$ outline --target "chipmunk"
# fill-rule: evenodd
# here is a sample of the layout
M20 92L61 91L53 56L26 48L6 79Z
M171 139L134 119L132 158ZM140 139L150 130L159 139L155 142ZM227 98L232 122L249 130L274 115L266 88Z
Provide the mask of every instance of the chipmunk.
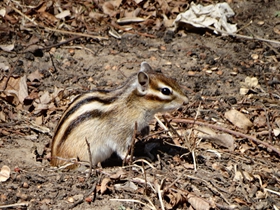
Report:
M170 111L175 109L188 102L187 98L176 81L165 76L161 73L153 71L148 63L142 62L139 72L130 77L124 85L116 89L110 90L96 90L80 95L71 103L62 116L56 128L52 143L51 152L52 157L51 162L51 166L62 166L69 163L69 160L75 158L81 161L89 161L88 147L86 141L90 144L90 150L92 159L91 163L94 165L105 160L110 157L114 151L124 160L132 140L136 121L139 131L148 126L150 121L156 113ZM74 168L78 165L73 163L66 168Z

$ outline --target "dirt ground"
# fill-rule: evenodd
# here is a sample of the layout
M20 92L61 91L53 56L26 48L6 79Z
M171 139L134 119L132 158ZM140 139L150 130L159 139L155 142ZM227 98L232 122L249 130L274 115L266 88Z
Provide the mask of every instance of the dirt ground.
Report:
M280 209L280 145L278 132L280 125L280 45L268 40L280 40L280 0L232 1L230 5L236 14L231 20L243 29L237 33L248 36L261 37L269 41L250 40L242 38L215 35L209 31L201 30L196 31L180 29L171 35L166 35L164 31L151 31L157 38L150 38L140 34L124 33L121 39L98 40L79 38L65 44L41 50L25 51L27 47L15 33L1 33L0 44L15 44L15 49L11 52L0 50L0 168L5 165L11 169L9 179L0 183L0 209L10 208L21 209L193 209ZM139 137L135 145L135 156L137 163L123 167L118 157L114 156L100 166L88 178L88 169L73 171L63 171L51 168L49 163L51 139L57 122L70 101L77 95L94 88L111 88L122 84L128 76L138 71L142 61L146 61L155 69L161 69L163 73L175 77L190 100L189 104L168 115L168 119L172 119L172 123L181 135L194 126L202 131L205 127L214 131L212 138L201 138L196 132L182 139L171 137L153 120L150 125L151 129L150 136L143 138ZM234 108L251 123L245 128L241 128L236 124L244 118L232 122L228 119L226 113ZM28 96L21 100L21 92L8 95L7 90L12 83L20 89L20 84L26 84ZM248 80L255 77L259 84L245 83L246 76ZM45 46L44 40L38 40L37 45ZM228 146L224 141L233 140L233 145ZM240 94L241 88L247 90L245 95ZM30 30L30 39L35 38ZM180 145L174 146L176 139ZM149 152L145 151L147 147L151 148ZM142 33L149 33L148 29Z

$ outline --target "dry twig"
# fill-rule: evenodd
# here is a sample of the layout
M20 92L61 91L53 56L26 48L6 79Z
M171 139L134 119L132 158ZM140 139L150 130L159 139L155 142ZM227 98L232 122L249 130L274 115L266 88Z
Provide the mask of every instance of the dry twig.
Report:
M91 177L92 173L92 169L93 165L92 160L92 155L89 142L88 141L86 137L85 139L87 146L89 158L90 165L90 169L88 170L90 170L88 178Z
M138 122L135 122L134 133L133 132L132 142L130 147L127 152L122 164L122 166L124 166L127 159L129 152L130 154L130 159L128 163L129 163L130 166L132 163L133 155L134 151L134 147L137 131L137 126L138 128L137 123Z
M280 156L280 151L271 145L256 138L252 136L245 134L244 134L240 132L231 130L226 128L211 124L199 121L197 121L189 119L175 119L171 120L174 122L181 123L193 124L202 125L208 127L225 132L232 134L236 136L242 137L253 141L254 142L260 145L262 145L270 149L276 153Z
M24 207L26 207L30 204L27 202L20 202L22 203L17 203L5 205L0 205L0 209L9 208Z

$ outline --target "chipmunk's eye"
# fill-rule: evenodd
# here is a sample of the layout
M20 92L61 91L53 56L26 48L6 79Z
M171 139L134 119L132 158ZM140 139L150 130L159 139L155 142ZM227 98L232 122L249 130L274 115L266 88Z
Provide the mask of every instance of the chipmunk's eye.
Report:
M171 94L171 90L168 88L162 88L161 91L162 94L166 95L170 95Z

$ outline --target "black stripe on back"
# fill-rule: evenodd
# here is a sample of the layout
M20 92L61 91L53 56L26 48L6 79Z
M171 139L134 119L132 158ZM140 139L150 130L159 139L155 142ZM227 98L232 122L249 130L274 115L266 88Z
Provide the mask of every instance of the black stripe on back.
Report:
M71 115L75 112L82 106L86 104L91 103L96 101L102 103L106 105L111 103L116 100L117 97L114 97L103 99L100 98L95 96L90 96L92 97L84 98L86 99L80 101L74 106L68 110L66 110L65 114L61 120L60 121L56 129L54 137L55 137L57 132L59 131L61 127L70 115ZM80 96L75 100L74 99L73 103L78 100L81 96Z
M68 136L72 131L72 130L76 128L81 124L89 119L100 117L103 113L104 114L102 111L96 110L92 110L94 111L87 112L79 116L69 124L69 125L66 129L60 141L57 146L58 149L67 138Z

